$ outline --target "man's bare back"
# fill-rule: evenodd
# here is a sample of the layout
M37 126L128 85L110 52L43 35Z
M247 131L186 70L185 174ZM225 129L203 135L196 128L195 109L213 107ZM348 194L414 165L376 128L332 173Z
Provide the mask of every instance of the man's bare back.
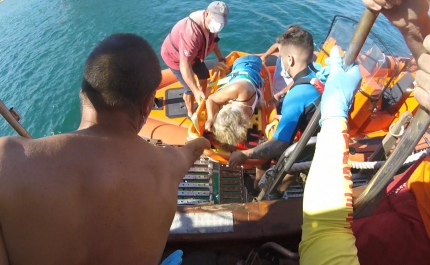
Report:
M137 135L149 114L157 87L161 80L161 72L155 52L145 40L133 34L115 34L102 41L91 54L86 64L81 92L82 118L78 131L39 139L27 139L19 137L0 137L0 264L159 264L175 212L178 185L192 164L210 144L206 139L202 138L190 142L182 148L153 146Z
M0 220L10 264L157 264L167 239L169 229L175 213L177 188L180 181L177 175L182 171L184 175L190 163L177 149L154 147L138 136L131 137L125 141L118 141L114 135L106 135L102 138L90 130L36 140L29 140L22 138L2 138L0 144Z

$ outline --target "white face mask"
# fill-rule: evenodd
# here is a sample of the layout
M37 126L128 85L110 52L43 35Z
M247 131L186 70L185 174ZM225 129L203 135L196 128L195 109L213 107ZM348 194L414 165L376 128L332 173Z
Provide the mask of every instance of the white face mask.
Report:
M288 72L287 70L282 70L280 75L283 77L288 79L291 78L291 77Z
M289 64L288 67L289 68L285 69L284 61L283 63L283 59L281 56L281 63L282 69L281 73L280 73L282 77L287 78L291 78L290 74L288 73L288 69L289 70L291 66Z
M212 19L213 20L209 23L208 28L211 33L219 33L222 29L224 25L222 23L218 23L216 22Z

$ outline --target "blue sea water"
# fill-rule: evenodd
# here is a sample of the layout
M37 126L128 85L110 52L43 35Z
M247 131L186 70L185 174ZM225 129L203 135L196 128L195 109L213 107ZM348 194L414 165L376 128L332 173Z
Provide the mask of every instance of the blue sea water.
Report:
M185 0L181 1L165 0L152 1L128 0L105 1L87 0L70 1L64 0L4 0L0 5L0 99L9 107L15 107L23 117L21 124L36 138L75 130L80 122L80 108L78 95L85 59L97 43L112 33L129 32L141 35L150 42L158 54L162 42L173 25L179 20L195 10L204 9L211 1ZM229 23L220 34L222 51L225 55L234 50L256 53L264 52L289 25L298 23L313 34L316 43L323 42L333 16L339 14L358 20L364 8L361 0L296 0L282 1L268 0L264 1L226 0L230 10ZM397 30L391 26L385 18L380 15L373 29L388 45L395 54L408 56L409 52ZM0 136L17 135L4 120L0 118Z

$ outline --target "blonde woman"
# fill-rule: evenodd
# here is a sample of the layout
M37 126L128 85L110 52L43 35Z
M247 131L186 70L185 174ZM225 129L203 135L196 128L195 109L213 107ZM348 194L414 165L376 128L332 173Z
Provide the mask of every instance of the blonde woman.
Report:
M221 87L213 94L209 96L206 102L207 112L208 117L205 126L205 130L209 131L214 133L216 139L222 143L232 145L236 145L245 140L250 123L250 120L257 106L261 105L262 97L260 93L260 89L264 84L260 74L262 63L260 56L250 55L238 58L233 65L233 70L228 76L230 79L228 83Z

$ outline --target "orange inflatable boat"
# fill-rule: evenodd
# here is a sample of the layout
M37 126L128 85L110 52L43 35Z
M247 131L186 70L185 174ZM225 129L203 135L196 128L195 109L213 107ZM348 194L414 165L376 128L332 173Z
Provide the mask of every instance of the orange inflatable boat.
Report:
M383 137L389 130L391 125L396 122L402 113L407 110L414 113L418 107L418 103L413 97L412 86L414 79L414 72L402 71L412 63L408 58L401 58L387 55L381 65L369 63L375 61L375 49L367 51L361 54L358 60L363 78L360 91L356 94L353 106L350 113L349 120L351 135L357 146L351 145L356 150L361 150L357 153L353 154L352 159L359 161L364 161L370 152L377 141L373 140L363 145L363 139ZM204 125L206 118L206 111L204 102L198 107L196 103L197 122L193 123L187 118L187 112L182 97L183 89L171 71L168 69L163 71L163 78L158 90L150 116L139 135L152 140L162 140L163 144L178 145L183 145L187 140L207 135L204 131ZM252 118L247 141L235 147L240 150L254 147L263 141L271 138L275 130L280 117L273 104L267 104L255 112ZM226 57L227 61L226 65L217 64L213 61L206 62L211 74L209 89L213 93L219 87L218 81L223 79L229 72L230 68L236 59L249 54L235 50ZM261 70L261 75L266 84L262 89L264 99L267 103L273 97L272 84L273 75L275 68L276 56L270 56ZM229 158L230 153L222 149L220 144L215 139L210 138L213 148L205 151L205 155L219 163L226 164ZM315 62L323 65L328 53L333 46L337 44L336 40L329 37L316 55ZM263 162L258 160L248 160L246 165L253 166Z

